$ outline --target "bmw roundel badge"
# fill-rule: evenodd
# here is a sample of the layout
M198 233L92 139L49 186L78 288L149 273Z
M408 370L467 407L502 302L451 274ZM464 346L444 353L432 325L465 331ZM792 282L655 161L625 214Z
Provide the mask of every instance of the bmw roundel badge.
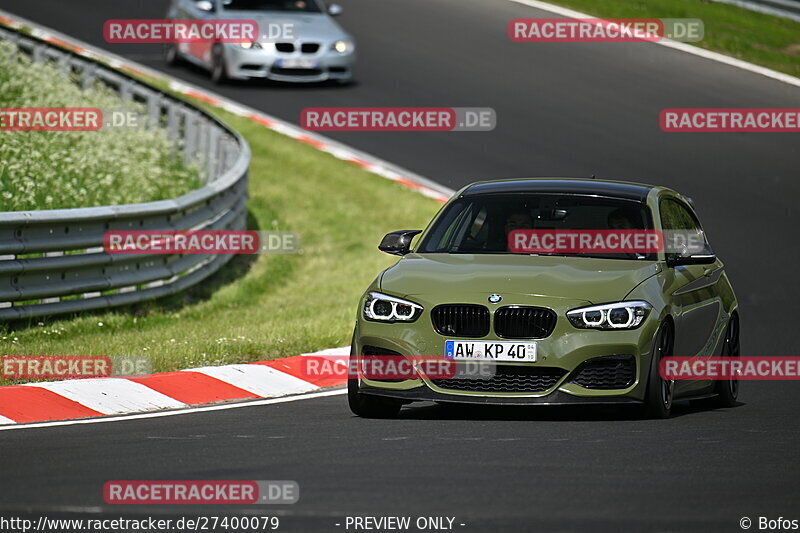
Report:
M493 294L488 297L489 302L494 304L498 303L502 300L502 296L498 294Z

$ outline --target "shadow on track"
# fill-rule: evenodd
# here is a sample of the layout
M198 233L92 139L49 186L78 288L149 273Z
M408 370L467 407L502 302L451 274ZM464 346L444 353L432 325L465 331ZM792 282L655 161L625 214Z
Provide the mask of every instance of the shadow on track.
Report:
M462 420L545 421L569 421L580 422L645 420L636 405L616 406L611 405L561 406L496 406L449 404L433 404L427 403L402 409L398 418L410 420ZM729 409L717 408L706 403L682 401L674 404L672 412L672 419L708 412L724 415ZM736 408L747 405L739 401Z

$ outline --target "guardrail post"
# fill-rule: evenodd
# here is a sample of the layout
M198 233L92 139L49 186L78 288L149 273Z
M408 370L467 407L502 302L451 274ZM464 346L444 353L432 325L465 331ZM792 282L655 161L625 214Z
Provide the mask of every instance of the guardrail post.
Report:
M192 162L195 158L197 147L197 141L198 129L196 116L193 112L183 109L184 141L184 161L188 164Z
M123 78L119 83L119 89L118 91L119 95L123 101L132 101L132 82L126 78Z
M85 90L93 86L94 82L96 78L95 74L96 66L90 63L88 64L84 64L81 69L80 82L81 88Z
M147 91L145 98L146 102L145 103L147 116L146 127L148 129L158 128L160 125L160 118L159 99L154 93Z
M32 61L35 63L41 62L43 58L44 52L44 45L38 44L33 46L32 51Z

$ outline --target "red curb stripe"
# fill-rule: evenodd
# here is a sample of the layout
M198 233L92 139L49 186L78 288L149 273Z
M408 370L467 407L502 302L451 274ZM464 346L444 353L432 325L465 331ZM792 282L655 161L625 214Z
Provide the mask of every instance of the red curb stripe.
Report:
M260 124L265 126L271 128L274 126L274 122L264 117L257 115L256 115L250 114L252 115L248 115L248 118L253 121Z
M84 52L84 49L78 46L74 45L70 43L54 37L49 37L44 40L51 44L53 44L62 48L68 49L80 54Z
M256 362L251 364L258 364L270 367L288 374L313 384L319 387L331 387L345 384L347 380L345 375L346 369L342 369L343 375L307 375L306 365L309 360L315 359L322 363L329 362L327 368L333 366L334 358L330 358L322 356L295 356L276 360Z
M367 168L371 164L363 160L355 158L351 158L346 160L357 165L363 168Z
M202 101L214 105L219 105L222 103L218 99L210 97L203 93L198 92L193 90L186 90L184 93L185 95Z
M7 388L0 388L0 415L20 423L83 418L90 417L103 416L103 414L48 390L42 388L26 386L12 386Z
M144 77L147 75L142 71L138 69L128 66L123 66L122 65L121 70Z
M319 149L325 148L323 147L327 146L323 143L307 136L301 134L296 140L304 143Z
M421 185L404 178L399 178L397 182L409 188L417 190L417 189L421 189L423 187Z
M139 383L165 395L187 404L194 405L211 403L228 400L259 398L259 396L210 376L201 373L188 371L179 371L175 372L163 373L137 378L129 378L129 380Z

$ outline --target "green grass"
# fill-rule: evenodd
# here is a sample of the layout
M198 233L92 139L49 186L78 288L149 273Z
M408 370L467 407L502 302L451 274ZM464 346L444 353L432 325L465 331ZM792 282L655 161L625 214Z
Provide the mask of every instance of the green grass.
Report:
M800 23L786 19L751 11L731 5L716 3L705 0L547 0L552 3L575 9L592 15L608 18L698 18L704 20L705 30L704 40L693 45L715 51L795 76L800 77Z
M253 149L249 207L252 228L291 230L300 233L302 253L292 255L240 256L208 282L181 296L124 310L78 316L74 318L26 324L0 331L0 353L7 355L150 355L156 371L263 360L348 344L353 328L358 297L377 274L396 259L379 252L376 244L388 230L423 227L439 207L438 203L403 187L242 118L220 112L223 119L245 136Z
M176 197L201 186L197 169L185 166L181 160L171 157L173 147L164 129L106 130L84 132L24 132L0 131L0 211L15 211L100 206L161 200ZM27 107L75 107L144 109L123 101L108 88L100 87L82 90L68 78L63 77L53 65L46 63L33 64L27 56L17 53L16 47L8 42L0 42L0 108Z

